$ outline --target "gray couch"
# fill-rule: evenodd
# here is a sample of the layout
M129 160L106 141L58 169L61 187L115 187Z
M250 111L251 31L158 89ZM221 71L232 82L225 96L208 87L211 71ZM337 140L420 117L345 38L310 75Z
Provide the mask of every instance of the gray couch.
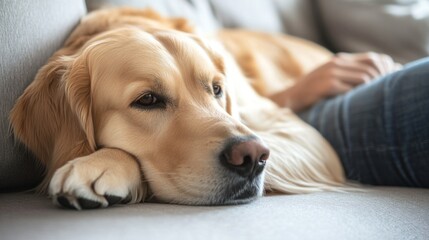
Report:
M403 63L429 55L429 3L425 0L386 0L382 1L356 0L139 0L54 0L9 0L0 2L0 120L0 145L2 150L0 156L0 239L179 239L391 239L429 239L429 190L391 187L366 187L364 192L342 193L332 193L328 192L304 195L289 195L267 196L247 205L212 207L203 207L155 204L122 205L106 209L80 212L61 209L54 206L47 197L19 191L31 188L40 181L43 170L25 148L13 140L8 125L8 113L16 99L33 79L37 71L52 53L60 47L70 32L87 12L108 5L129 5L137 7L149 6L165 14L173 16L184 16L195 22L201 32L210 32L222 27L242 27L263 31L288 33L320 43L335 51L374 51L387 53Z

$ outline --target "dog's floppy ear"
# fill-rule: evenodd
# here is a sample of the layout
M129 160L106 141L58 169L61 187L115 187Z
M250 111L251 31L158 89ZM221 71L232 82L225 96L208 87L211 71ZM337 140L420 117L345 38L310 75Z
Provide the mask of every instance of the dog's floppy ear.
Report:
M63 75L61 80L64 87L65 94L72 111L77 118L81 128L85 134L87 143L88 143L91 150L95 151L96 145L94 135L94 129L92 115L91 85L90 77L87 66L86 58L82 57L62 57L63 64L68 65L68 67Z
M85 61L77 56L61 57L68 50L64 49L51 58L46 66L40 69L35 79L18 99L10 114L10 121L15 137L26 145L44 165L49 165L45 180L40 187L40 190L45 190L49 180L56 169L62 166L68 161L77 157L87 155L95 151L95 144L91 111L90 80Z

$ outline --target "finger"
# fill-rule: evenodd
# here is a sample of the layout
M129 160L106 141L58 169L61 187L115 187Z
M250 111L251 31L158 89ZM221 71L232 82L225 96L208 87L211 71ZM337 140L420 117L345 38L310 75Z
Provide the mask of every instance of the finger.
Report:
M401 70L403 67L403 65L399 63L395 63L394 67L395 69L395 71Z
M338 55L339 61L335 61L338 67L348 71L352 71L358 73L364 73L370 77L372 79L379 77L379 73L378 72L375 68L363 63L357 61L345 55Z
M353 71L342 69L337 69L334 74L335 74L335 78L342 82L343 83L350 85L354 87L362 84L370 82L373 78L369 75L366 73L362 71Z
M343 57L348 57L348 58L365 64L372 67L377 71L378 75L384 75L386 74L386 70L381 60L380 54L372 52L366 52L366 53L346 54L342 54Z
M385 69L385 74L391 73L391 72L395 71L395 63L391 57L387 55L383 54L382 54L380 59Z

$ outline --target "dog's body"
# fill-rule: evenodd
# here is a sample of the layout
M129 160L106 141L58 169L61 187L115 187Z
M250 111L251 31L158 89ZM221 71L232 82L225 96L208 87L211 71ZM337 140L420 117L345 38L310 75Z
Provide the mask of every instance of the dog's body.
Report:
M335 153L326 141L313 129L305 124L289 110L280 108L266 98L291 84L304 74L325 61L331 56L329 52L308 42L290 37L240 31L226 30L211 38L196 36L185 20L164 18L149 10L113 9L99 11L88 15L71 35L63 49L59 50L39 72L35 80L18 100L11 113L11 124L15 134L46 166L46 177L40 188L46 190L61 204L79 209L84 208L104 207L125 199L131 203L154 197L161 201L189 204L234 204L248 201L262 194L263 189L284 193L301 193L339 189L344 182L342 167ZM262 170L269 155L264 175Z

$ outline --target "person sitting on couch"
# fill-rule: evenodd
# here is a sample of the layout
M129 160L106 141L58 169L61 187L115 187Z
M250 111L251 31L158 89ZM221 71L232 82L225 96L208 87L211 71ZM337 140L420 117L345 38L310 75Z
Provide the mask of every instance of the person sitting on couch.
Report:
M402 66L394 62L388 55L373 53L363 53L357 54L339 53L326 63L312 71L297 82L297 84L276 94L271 97L278 105L291 108L305 121L318 130L333 146L340 158L346 173L347 178L368 184L422 187L429 188L429 57Z

